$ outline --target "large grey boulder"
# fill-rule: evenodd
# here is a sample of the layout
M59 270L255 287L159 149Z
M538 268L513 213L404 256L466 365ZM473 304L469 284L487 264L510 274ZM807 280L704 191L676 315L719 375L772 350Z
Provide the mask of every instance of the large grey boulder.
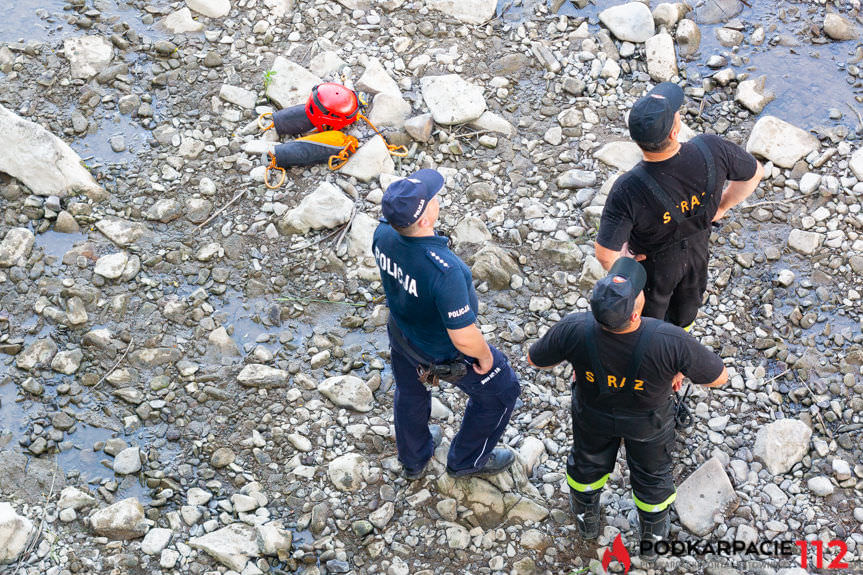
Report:
M520 272L517 263L506 251L499 247L491 244L487 244L469 258L472 263L471 271L475 280L487 282L490 288L494 290L501 290L509 288L512 276Z
M458 246L466 244L484 244L491 240L492 236L484 222L479 218L475 216L467 216L460 221L455 227L452 233L452 240L454 245Z
M632 2L625 4L614 6L602 11L599 15L600 20L618 40L640 43L644 42L656 33L653 17L647 5L640 2Z
M280 56L275 58L271 71L272 72L266 91L266 96L279 107L283 108L306 103L313 87L318 84L322 83L322 79L296 63Z
M88 80L106 68L110 63L113 57L113 46L108 40L100 36L82 36L84 37L68 38L64 41L64 55L70 62L72 78Z
M191 548L202 550L227 567L239 573L243 571L250 558L260 557L260 552L255 530L252 526L242 523L235 523L202 536L190 539L188 543Z
M365 382L356 376L345 375L327 378L318 385L317 390L337 406L346 408L361 412L367 412L371 410L373 405L373 394Z
M348 236L348 255L353 258L361 260L367 257L372 257L372 251L371 249L374 233L379 223L379 221L363 212L358 212L354 218Z
M56 354L58 350L56 343L51 338L44 338L36 341L29 345L20 353L16 357L16 366L20 369L28 371L38 366L48 366Z
M816 137L791 124L773 116L763 116L754 126L746 145L746 151L771 161L776 165L783 168L791 168L799 160L818 148L818 141Z
M642 152L638 145L631 141L615 141L604 145L594 153L594 157L606 164L616 168L622 171L627 171L636 165L643 157Z
M58 504L59 510L70 509L78 510L96 505L96 499L87 493L75 487L70 486L62 490Z
M782 419L761 427L758 432L753 451L755 457L761 460L772 475L787 473L797 462L801 461L808 451L812 430L804 423L795 419Z
M425 76L420 80L422 91L423 99L431 112L436 123L442 125L452 125L466 123L479 119L487 107L482 88L468 82L456 74L440 76Z
M395 170L395 165L385 142L381 137L375 136L365 142L340 170L342 174L355 177L360 181L367 182L377 178L382 174L392 174Z
M28 518L18 515L9 502L0 502L0 565L8 564L16 562L24 552L31 537L35 535L36 528Z
M378 129L389 127L399 129L405 127L405 123L411 112L411 105L401 97L388 93L379 93L374 96L371 112L369 114L369 119Z
M827 36L834 40L841 41L857 39L861 34L853 22L839 14L831 12L825 15L823 26L824 31Z
M127 498L92 514L89 519L91 528L96 534L104 536L114 540L129 540L143 537L148 530L150 525L144 514L144 510L137 498Z
M426 3L429 8L439 11L460 21L469 24L481 24L494 17L497 4L497 0L426 0Z
M126 247L135 243L147 234L147 227L142 223L113 218L105 218L95 223L95 228L120 247Z
M329 182L322 182L312 193L305 196L297 207L288 211L278 223L280 231L285 235L296 234L307 234L311 229L334 228L349 221L353 207L353 202L339 189ZM380 140L380 138L375 138L371 141Z
M701 32L697 24L690 19L684 18L678 23L675 35L677 42L677 47L679 55L685 58L694 55L698 50L700 46L701 36Z
M17 179L36 195L45 196L55 195L61 197L80 192L85 193L94 198L102 198L105 193L82 163L81 158L64 142L37 124L21 118L0 104L0 171Z
M700 467L678 487L675 507L682 523L689 531L696 535L701 536L707 535L714 528L714 516L719 515L726 515L736 509L738 502L738 497L719 459L714 456Z
M94 273L108 279L117 279L122 276L129 260L129 255L125 252L116 252L118 253L107 254L100 257L97 261L94 267Z
M10 267L19 263L19 260L24 260L29 257L35 242L35 237L33 233L26 228L11 228L6 234L0 246L0 267Z
M766 76L762 76L757 79L745 80L739 83L735 97L736 101L755 114L761 113L766 105L775 99L775 93L766 86Z
M136 473L141 470L142 466L140 456L140 450L136 445L123 450L116 455L113 464L113 469L116 475L127 475Z
M805 255L812 255L816 253L818 249L824 241L824 235L817 232L811 232L798 229L794 229L789 233L788 242L788 246L794 250Z
M743 3L739 0L711 0L707 2L700 2L695 9L695 18L698 23L704 25L714 24L727 21L737 15L743 8Z

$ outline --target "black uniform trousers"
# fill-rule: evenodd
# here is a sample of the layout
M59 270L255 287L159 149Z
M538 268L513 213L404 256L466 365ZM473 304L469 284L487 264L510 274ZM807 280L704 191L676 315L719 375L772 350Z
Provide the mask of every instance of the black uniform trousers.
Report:
M659 319L686 328L695 320L707 287L709 250L709 228L685 239L679 240L661 251L649 255L642 263L646 271L647 279L644 291L645 295L645 305L642 315Z
M573 445L567 461L567 478L570 488L581 493L588 493L602 489L614 467L618 450L622 439L626 449L626 457L629 468L634 501L639 509L650 514L665 510L675 500L676 492L672 475L673 463L671 453L675 437L673 402L653 410L645 411L622 409L599 410L579 403L574 394L572 404Z

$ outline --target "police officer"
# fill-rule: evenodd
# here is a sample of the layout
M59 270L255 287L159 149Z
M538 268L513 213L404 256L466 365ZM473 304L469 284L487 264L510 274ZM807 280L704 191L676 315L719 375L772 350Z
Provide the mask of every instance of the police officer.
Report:
M478 303L469 268L448 249L448 238L436 234L435 227L439 213L437 193L443 186L444 179L437 171L424 169L390 185L382 198L382 212L385 219L376 229L373 240L373 251L390 310L389 333L392 366L396 385L394 396L394 417L398 455L407 478L412 480L420 477L440 440L440 427L428 425L431 407L430 386L442 378L459 387L469 396L461 428L452 441L448 454L447 471L451 476L490 475L507 469L515 459L509 449L495 447L507 426L520 390L518 381L504 354L488 344L475 323Z
M644 315L665 320L688 329L696 317L707 283L708 246L711 224L724 216L727 211L747 198L755 190L763 175L763 168L756 159L738 146L715 135L701 135L684 144L678 142L681 126L679 109L685 98L682 89L674 83L667 82L660 84L635 103L629 115L629 134L642 150L644 160L620 177L614 184L603 209L595 250L596 256L607 271L620 255L630 255L643 262L647 274Z
M528 362L535 367L549 368L568 360L573 366L574 378L571 409L573 429L573 445L567 461L567 480L570 487L570 504L580 534L586 539L596 538L600 530L600 493L614 467L621 438L625 445L635 503L638 509L642 541L656 541L667 538L670 526L669 507L676 495L672 474L671 452L675 435L673 403L670 399L671 390L679 388L684 374L695 383L715 387L723 385L729 377L721 359L682 329L657 319L642 317L646 272L633 258L620 257L612 266L609 274L595 285L590 300L591 312L569 314L549 329L545 335L529 349Z

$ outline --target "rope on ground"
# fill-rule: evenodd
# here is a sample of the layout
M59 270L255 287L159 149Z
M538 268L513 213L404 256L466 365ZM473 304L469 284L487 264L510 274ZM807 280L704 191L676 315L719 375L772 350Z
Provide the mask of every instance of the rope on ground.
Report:
M238 194L231 200L201 224L195 228L195 232L199 231L210 222L220 215L223 212L248 192L249 187Z
M790 199L784 200L772 200L757 202L758 203L743 206L739 206L741 210L747 210L766 205L780 204L781 205L788 205L800 199L819 194L819 191L813 191Z

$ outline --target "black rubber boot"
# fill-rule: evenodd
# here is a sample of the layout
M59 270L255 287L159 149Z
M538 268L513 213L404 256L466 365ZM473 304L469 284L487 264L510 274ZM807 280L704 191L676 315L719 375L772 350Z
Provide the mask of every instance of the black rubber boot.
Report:
M575 518L575 522L579 533L582 538L586 540L590 540L595 539L599 536L601 519L600 514L600 503L601 491L594 491L585 493L574 490L570 486L570 491L569 498L571 511Z
M650 513L639 510L640 534L640 553L642 557L648 558L652 558L656 556L654 548L656 543L668 540L670 529L670 509L666 508L665 510L654 513Z

